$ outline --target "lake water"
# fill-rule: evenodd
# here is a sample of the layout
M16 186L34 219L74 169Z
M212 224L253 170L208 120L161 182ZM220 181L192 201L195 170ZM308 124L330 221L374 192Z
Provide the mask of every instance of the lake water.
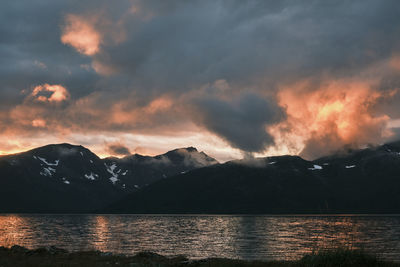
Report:
M140 251L150 251L165 255L185 255L193 259L213 257L240 258L238 259L285 260L298 259L304 254L320 249L337 247L362 248L385 259L400 261L400 216L251 216L183 215L0 215L0 246L8 246L16 244L32 248L54 245L71 251L95 249L106 252L134 254Z

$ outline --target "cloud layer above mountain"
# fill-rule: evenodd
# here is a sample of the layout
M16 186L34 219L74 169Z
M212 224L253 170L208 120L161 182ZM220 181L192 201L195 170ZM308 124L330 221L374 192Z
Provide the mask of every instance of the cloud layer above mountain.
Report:
M52 142L74 142L86 145L100 154L157 153L176 147L196 146L221 160L240 157L242 153L271 154L292 153L314 158L348 146L356 147L397 138L400 115L400 37L399 16L400 4L396 1L343 1L224 1L198 1L122 0L117 2L104 0L82 1L21 0L0 2L0 55L2 62L0 69L0 135L4 141L0 142L0 152L6 153ZM109 144L121 144L114 147Z

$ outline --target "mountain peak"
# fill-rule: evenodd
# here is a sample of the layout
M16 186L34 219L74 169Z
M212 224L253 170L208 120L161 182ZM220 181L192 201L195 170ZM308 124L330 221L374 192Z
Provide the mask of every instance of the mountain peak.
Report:
M194 152L198 152L198 151L195 147L189 146L191 147L187 147L174 149L170 151L169 151L166 153L164 154L180 152L184 152L184 151L192 153Z
M186 150L190 152L198 152L198 150L194 147L190 146L192 147L188 147L184 148Z
M81 145L75 145L67 143L62 143L58 144L51 144L36 148L33 149L27 152L35 153L36 152L43 152L54 153L64 155L68 154L69 155L76 153L87 153L94 154L89 149Z
M199 152L196 148L192 147L187 147L185 148L180 148L173 150L170 151L162 155L161 155L154 157L158 159L164 158L168 158L168 160L175 164L179 164L182 162L186 165L191 166L202 167L212 165L218 163L218 161L204 153L205 152Z
M67 143L60 143L58 144L50 144L35 148L29 151L47 150L67 149L71 150L72 149L79 151L82 150L89 150L81 145L75 145Z

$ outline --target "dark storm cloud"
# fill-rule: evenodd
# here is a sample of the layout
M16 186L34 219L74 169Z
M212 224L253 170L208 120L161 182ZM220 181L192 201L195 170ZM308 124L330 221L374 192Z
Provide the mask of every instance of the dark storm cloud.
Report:
M265 127L266 125L278 122L283 119L283 115L275 104L269 102L252 93L246 93L230 101L226 101L213 98L205 98L197 101L197 112L206 128L217 134L226 140L234 146L244 151L255 152L262 152L269 146L273 145L274 141L272 136L267 133Z
M315 1L300 2L290 1L275 2L267 1L206 1L172 2L162 5L157 2L145 1L138 4L138 15L127 17L126 22L127 40L119 45L107 47L95 59L128 75L133 75L138 83L153 88L166 88L170 90L187 90L187 87L223 78L232 83L247 83L261 74L266 75L265 79L273 82L277 79L292 78L324 71L332 71L340 75L347 75L351 72L355 72L378 59L389 56L399 40L399 29L393 21L397 20L396 2L358 1L331 1L327 2ZM146 21L145 16L151 16Z
M340 72L356 71L367 64L390 55L399 42L399 29L396 24L399 9L396 1L262 1L121 1L116 5L106 1L3 1L1 5L1 53L3 61L1 75L12 74L11 84L19 74L27 82L17 84L26 86L32 81L38 83L47 78L61 82L68 81L73 91L81 84L94 82L92 74L79 66L91 62L89 58L82 56L60 42L60 29L66 14L87 14L101 12L113 23L121 23L126 34L126 40L118 44L107 43L102 48L102 52L95 56L96 60L129 76L131 84L141 84L142 91L150 88L187 91L190 86L225 79L232 83L246 83L262 74L269 80L296 75L305 75L316 71L329 70ZM48 70L37 68L34 64L35 60L47 64ZM126 11L132 6L137 6L137 12L128 16Z
M106 151L112 155L123 156L130 155L131 153L129 149L129 148L124 145L120 143L114 143L110 144L107 144L106 149Z
M176 127L172 119L190 120L219 135L236 147L248 151L262 151L265 147L274 143L273 137L265 131L265 127L284 119L285 106L278 106L276 94L280 85L311 77L317 83L327 75L332 79L349 78L384 62L400 51L399 2L395 1L358 0L354 1L234 1L178 1L130 0L120 1L60 1L44 0L34 1L22 0L18 1L1 1L0 6L0 103L0 118L9 118L13 114L14 121L1 119L0 129L14 127L26 112L62 124L77 131L82 128L118 130L138 130L165 123L167 127ZM88 56L78 52L70 42L62 43L61 38L69 13L79 17L101 36L99 51ZM24 106L26 95L20 92L44 83L63 85L72 97L66 105L35 113ZM226 80L230 85L229 97L204 93L201 88L218 80ZM389 76L379 73L382 91L400 87L397 71ZM392 103L382 108L376 107L376 112L390 112L390 116L400 117L398 109L399 98L396 94ZM189 112L180 109L178 117L176 105L188 107ZM197 114L191 113L191 106L198 110ZM160 99L170 98L168 105ZM138 119L142 113L148 121ZM320 86L312 86L311 91Z

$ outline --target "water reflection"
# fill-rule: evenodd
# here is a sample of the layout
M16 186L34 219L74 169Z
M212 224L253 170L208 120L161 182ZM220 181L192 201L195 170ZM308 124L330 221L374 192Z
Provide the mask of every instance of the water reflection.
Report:
M0 243L4 246L9 246L15 244L25 245L24 241L32 238L31 232L28 226L29 224L26 219L17 215L12 215L8 216L0 216Z
M152 251L165 255L172 255L183 254L192 258L221 257L248 259L268 259L283 260L296 259L307 253L317 250L339 247L360 248L376 253L387 259L400 260L400 217L396 216L172 216L104 215L0 215L0 246L22 245L31 248L53 245L71 250L86 250L93 249L117 253L132 254L145 250Z

